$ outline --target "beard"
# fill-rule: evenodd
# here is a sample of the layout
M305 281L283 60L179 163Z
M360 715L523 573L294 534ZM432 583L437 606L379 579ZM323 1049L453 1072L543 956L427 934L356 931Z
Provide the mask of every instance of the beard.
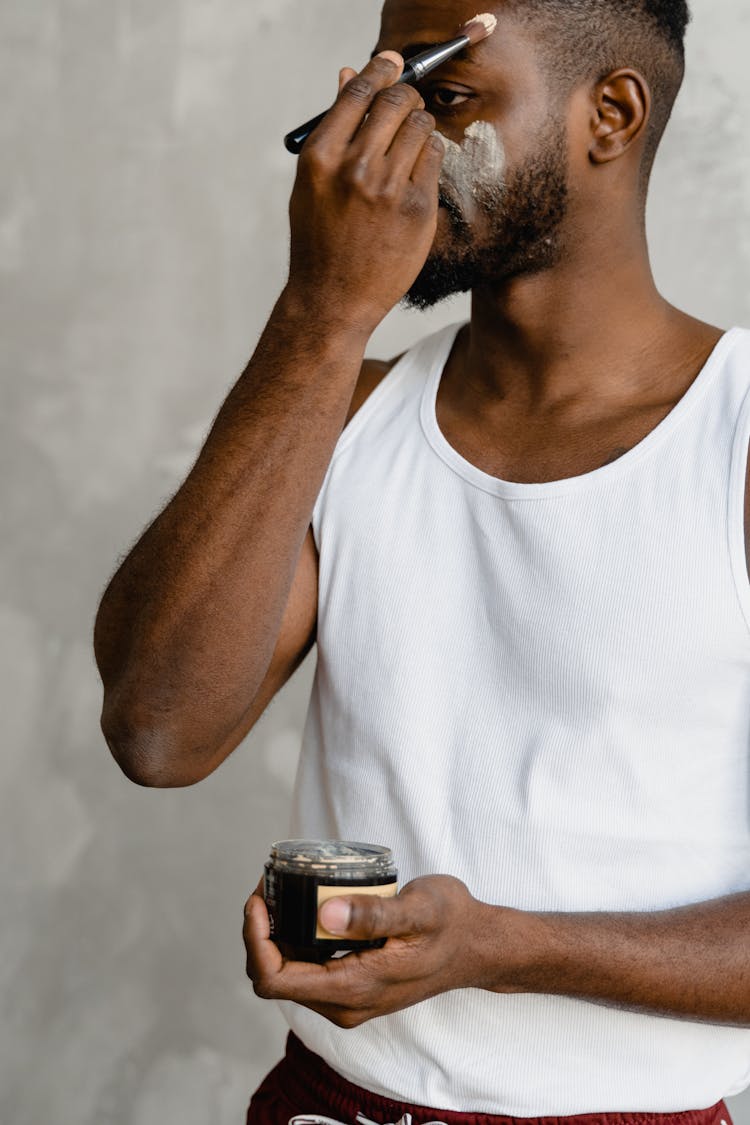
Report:
M402 301L404 307L424 310L453 295L478 288L496 286L517 277L540 272L553 266L561 256L560 229L568 207L567 152L563 130L556 124L542 139L538 151L521 166L508 173L504 182L474 193L471 222L461 201L441 180L439 201L445 212L450 230L447 243L432 250L422 270Z

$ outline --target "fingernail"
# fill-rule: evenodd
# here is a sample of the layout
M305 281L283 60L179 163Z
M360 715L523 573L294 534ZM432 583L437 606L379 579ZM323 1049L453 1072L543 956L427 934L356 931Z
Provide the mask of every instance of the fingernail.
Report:
M348 928L351 916L351 905L344 899L336 897L323 904L319 916L322 926L329 932L335 934L344 933Z
M392 63L399 68L403 66L403 57L396 52L392 51L382 51L377 56L378 58L382 58Z

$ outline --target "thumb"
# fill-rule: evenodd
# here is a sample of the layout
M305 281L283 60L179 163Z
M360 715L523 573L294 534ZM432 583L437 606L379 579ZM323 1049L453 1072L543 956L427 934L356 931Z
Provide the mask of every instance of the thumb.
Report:
M323 903L318 915L321 926L332 934L363 940L393 936L403 936L417 932L423 928L420 895L403 894L392 897L382 897L378 895L368 895L336 896Z

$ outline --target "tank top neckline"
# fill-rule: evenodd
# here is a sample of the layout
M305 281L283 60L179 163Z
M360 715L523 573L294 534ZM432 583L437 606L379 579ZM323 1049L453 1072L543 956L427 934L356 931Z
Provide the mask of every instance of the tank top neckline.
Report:
M665 440L699 401L717 373L741 330L734 326L722 335L689 388L663 420L638 443L614 462L574 477L536 483L508 481L488 474L463 457L448 441L439 427L436 414L437 396L444 369L459 331L468 322L462 321L450 325L437 334L436 344L423 389L420 406L420 421L425 438L433 450L449 468L470 484L483 491L506 499L531 500L564 495L616 481Z

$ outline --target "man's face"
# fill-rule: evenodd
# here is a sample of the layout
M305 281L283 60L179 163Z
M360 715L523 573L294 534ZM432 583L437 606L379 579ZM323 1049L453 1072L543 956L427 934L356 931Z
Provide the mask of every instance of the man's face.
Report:
M410 307L426 308L454 293L500 284L513 277L550 268L560 256L560 228L566 213L568 170L564 115L552 98L529 31L520 27L499 4L486 7L499 18L495 34L432 72L419 88L448 146L439 185L440 208L436 238L424 268L404 300ZM409 55L455 36L460 26L477 13L475 0L385 0L377 50L393 49Z

